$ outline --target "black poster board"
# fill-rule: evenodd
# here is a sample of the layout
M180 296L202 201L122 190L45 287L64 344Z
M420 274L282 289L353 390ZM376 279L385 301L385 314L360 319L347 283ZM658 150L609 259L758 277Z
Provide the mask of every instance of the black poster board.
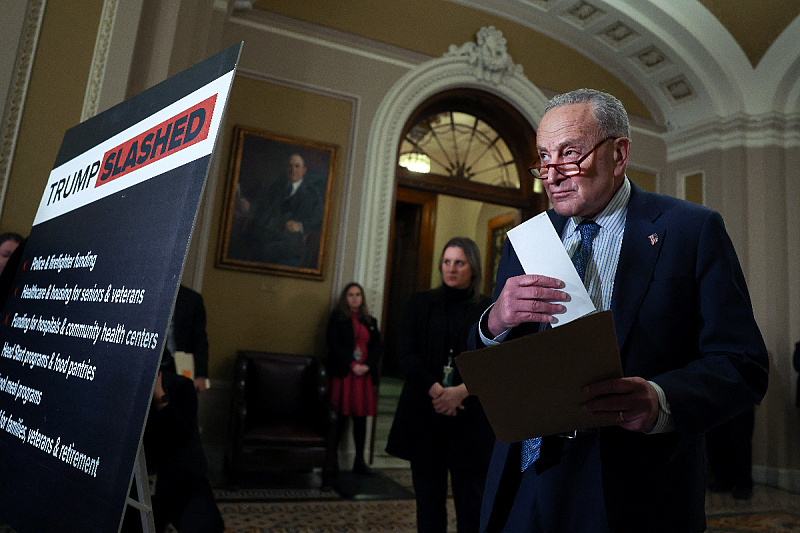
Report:
M46 187L0 323L0 517L19 532L115 532L119 527L186 253L241 48L240 43L67 131Z

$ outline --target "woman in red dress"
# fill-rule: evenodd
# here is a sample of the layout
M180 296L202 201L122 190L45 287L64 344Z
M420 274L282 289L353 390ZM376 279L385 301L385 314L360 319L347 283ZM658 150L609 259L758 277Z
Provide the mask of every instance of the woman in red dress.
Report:
M345 287L329 320L327 330L328 354L326 367L330 380L330 401L339 414L338 435L340 442L347 424L348 418L352 419L355 450L354 472L367 475L372 473L364 460L364 449L366 437L366 417L376 415L376 396L374 387L378 379L378 363L383 347L376 319L368 314L363 289L359 284L352 282Z

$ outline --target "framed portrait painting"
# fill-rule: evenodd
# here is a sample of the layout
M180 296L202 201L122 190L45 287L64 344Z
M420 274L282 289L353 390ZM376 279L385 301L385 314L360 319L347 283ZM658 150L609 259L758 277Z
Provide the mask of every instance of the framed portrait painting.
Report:
M321 280L324 278L325 252L337 157L337 146L316 141L292 137L236 125L234 129L230 165L216 263L217 267Z

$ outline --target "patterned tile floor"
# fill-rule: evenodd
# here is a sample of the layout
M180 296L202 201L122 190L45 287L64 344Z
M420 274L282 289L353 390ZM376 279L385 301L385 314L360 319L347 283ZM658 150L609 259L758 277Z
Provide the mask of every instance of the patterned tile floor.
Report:
M762 485L755 485L753 498L749 500L739 500L733 499L730 493L706 493L706 508L708 527L708 533L738 532L742 533L756 532L775 533L800 532L800 494Z
M412 533L416 531L415 504L412 500L357 501L340 499L328 501L294 501L278 502L228 501L218 503L226 523L226 533L332 533L373 532ZM728 494L708 493L706 501L708 520L708 533L787 533L800 531L800 495L769 487L757 485L752 499L745 501L735 500ZM455 532L454 511L451 498L448 502L448 513L450 517L448 532ZM14 533L11 529L0 522L0 533Z
M226 533L262 533L267 532L300 533L367 532L416 532L415 505L414 500L368 501L340 500L336 501L280 502L271 503L255 502L220 502L220 509L226 521ZM748 533L752 532L781 533L800 531L800 495L757 484L752 500L735 500L728 494L708 493L706 501L708 520L708 533ZM447 532L456 531L453 506L451 498L448 502L450 522ZM400 484L404 483L402 472L386 470Z
M373 532L412 533L416 531L415 504L413 500L355 501L342 499L329 501L298 501L276 502L228 501L218 503L226 523L226 533L332 533ZM706 533L787 533L800 531L800 495L778 489L757 485L752 499L747 501L734 500L730 495L709 493L706 500L709 528ZM455 532L454 511L451 498L448 502L448 513L451 517L447 532ZM0 522L0 533L14 533L11 529Z
M416 532L415 505L413 500L372 502L368 501L270 503L234 503L220 504L220 509L225 519L227 533L252 533L273 532L296 533L351 532ZM454 521L447 530L455 531Z
M416 532L415 505L414 500L354 501L345 499L330 501L281 502L266 503L244 502L221 502L220 508L226 521L227 533L256 533L271 532L294 533L365 532ZM734 500L729 493L708 493L706 501L708 520L708 533L771 533L800 532L800 495L757 484L752 500ZM382 380L376 424L373 467L406 488L412 487L407 462L389 456L384 450L402 381L390 378ZM448 499L449 531L456 532L456 527L452 499Z

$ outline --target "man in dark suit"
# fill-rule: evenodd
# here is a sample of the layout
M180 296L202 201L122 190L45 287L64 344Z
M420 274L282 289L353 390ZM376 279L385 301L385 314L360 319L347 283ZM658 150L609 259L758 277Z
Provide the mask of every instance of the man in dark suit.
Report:
M173 314L165 347L167 351L164 355L163 364L167 370L176 371L172 356L176 351L180 351L193 354L194 364L194 380L196 389L201 392L208 388L208 369L209 347L206 329L207 318L202 295L195 291L181 284L178 290Z
M316 186L305 179L307 168L303 158L298 154L294 154L289 157L287 164L287 177L272 184L265 195L252 208L253 220L251 225L249 242L254 243L251 251L254 260L265 263L293 266L316 266L316 257L307 258L305 252L309 247L308 239L319 239L319 232L321 228L324 208L322 197ZM313 260L313 264L308 264L309 260Z
M768 369L767 351L754 318L741 267L719 214L696 204L643 191L624 176L630 148L628 117L621 103L611 95L585 89L555 97L548 105L537 132L538 161L531 170L542 181L553 207L549 216L569 253L581 247L589 249L584 281L598 310L612 309L625 377L586 386L586 411L610 426L519 443L496 443L485 490L481 520L482 531L545 532L701 532L705 530L705 432L758 403L766 392ZM534 274L525 275L512 245L507 241L499 267L494 303L473 328L469 341L479 347L539 331L564 309L560 302L567 299L561 280ZM580 222L600 224L586 237Z

